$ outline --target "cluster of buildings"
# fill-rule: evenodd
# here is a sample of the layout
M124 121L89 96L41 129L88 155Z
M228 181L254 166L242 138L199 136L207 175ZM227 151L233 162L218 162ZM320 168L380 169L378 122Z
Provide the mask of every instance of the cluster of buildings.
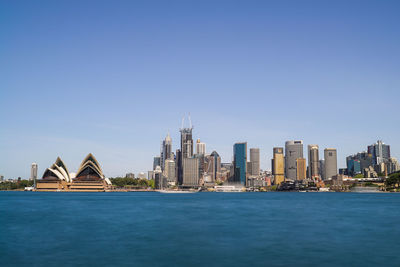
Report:
M155 185L157 189L171 187L190 188L201 187L212 187L216 184L229 182L228 183L250 187L276 185L286 182L300 181L308 179L315 180L321 180L330 179L338 174L337 161L337 149L329 148L324 149L324 159L319 160L319 149L318 145L308 145L308 167L306 159L303 154L303 141L299 140L287 141L284 147L273 147L272 172L262 171L260 168L260 148L249 148L249 157L248 156L247 142L238 142L233 145L233 161L229 163L222 163L219 154L215 151L209 154L206 153L206 144L197 139L196 143L193 140L193 128L190 121L190 126L186 128L182 127L180 130L181 135L180 146L175 152L172 149L172 140L169 133L162 142L160 155L153 158L153 170L148 172L148 179L155 179Z
M374 144L367 146L367 150L346 157L346 162L347 168L339 170L341 174L352 176L359 176L367 178L376 178L380 176L386 176L390 174L400 170L400 165L396 158L391 157L390 150L390 146L384 143L380 139Z
M304 154L304 145L302 140L294 140L286 141L285 147L273 147L273 157L271 161L272 171L261 171L260 166L260 148L250 148L248 157L248 150L246 141L233 144L233 162L223 163L219 154L215 151L209 154L206 151L206 144L198 140L193 142L193 128L190 122L190 127L184 128L182 122L180 146L174 153L172 149L172 140L169 133L162 142L160 155L153 158L153 170L148 172L148 179L154 179L156 188L160 189L170 187L188 188L205 187L212 187L216 184L227 183L251 187L275 185L279 186L289 183L303 183L323 186L324 183L335 184L349 176L360 174L364 177L377 177L381 175L387 175L400 169L399 165L396 159L390 157L390 147L381 141L368 147L368 151L347 157L347 169L338 169L337 160L337 150L333 148L324 148L323 153L323 159L320 159L319 145L313 144L307 145L307 160Z

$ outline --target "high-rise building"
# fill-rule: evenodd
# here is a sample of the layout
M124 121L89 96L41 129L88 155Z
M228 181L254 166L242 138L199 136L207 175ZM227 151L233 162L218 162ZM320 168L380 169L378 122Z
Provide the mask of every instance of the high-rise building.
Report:
M158 156L157 156L153 158L153 170L155 170L157 166L160 166L161 168L161 158Z
M296 179L299 180L304 180L306 177L306 159L304 158L298 158L296 161Z
M183 183L183 169L182 154L180 149L177 149L176 152L176 171L177 181L179 185L182 185Z
M179 151L179 155L178 153L178 149L177 152L177 158L176 162L177 170L178 184L183 185L185 184L184 173L184 159L191 158L193 157L193 147L192 130L193 128L191 124L190 117L189 118L190 125L189 128L184 128L184 118L182 122L182 127L180 128L181 138L181 148ZM199 172L199 166L197 166L197 172ZM198 163L198 159L196 159L197 165L199 165ZM198 178L198 173L197 176Z
M201 142L200 143L200 139L197 139L196 146L196 154L199 155L205 155L206 153L206 144Z
M260 152L259 148L250 148L250 159L251 171L249 171L249 174L252 176L259 176L260 174Z
M308 168L308 177L311 178L315 178L319 176L319 146L317 145L308 145L308 159L309 163Z
M369 169L369 167L373 167L375 165L374 162L372 155L365 151L364 152L360 152L356 154L346 157L347 171L348 175L353 176L362 173L364 169Z
M284 159L283 148L281 147L274 147L273 150L272 169L272 173L274 177L274 184L277 185L278 185L285 181L284 176L285 171L284 166Z
M167 179L168 183L171 183L176 184L176 174L175 165L176 165L174 160L172 159L167 159L165 162L164 176L168 178Z
M37 179L37 175L38 167L37 163L32 163L31 166L31 173L30 180L36 181Z
M303 141L301 140L294 140L290 141L286 141L285 146L285 173L286 179L294 181L295 179L296 181L297 172L296 168L297 164L296 160L299 158L303 158Z
M234 167L234 177L235 182L239 182L244 185L246 185L246 173L247 153L247 142L243 142L239 143L235 143L233 148L234 162L233 161Z
M322 159L320 160L319 161L319 174L322 180L325 180L325 161L326 160Z
M220 179L221 171L221 158L217 152L215 151L214 151L210 154L211 166L211 174L213 181Z
M165 161L172 158L172 140L169 133L168 133L165 139L163 140L161 150L161 167L163 171L165 168Z
M181 135L181 148L182 158L191 158L193 155L193 145L192 132L192 128L182 128L180 129Z
M183 158L183 184L181 184L185 187L195 187L199 185L199 160L196 158Z
M325 170L325 180L330 179L334 176L338 174L337 163L337 150L333 148L327 148L324 150Z
M376 143L369 146L368 147L368 154L371 154L374 162L374 165L378 165L383 162L386 162L390 157L390 146L383 143L383 141L379 140Z

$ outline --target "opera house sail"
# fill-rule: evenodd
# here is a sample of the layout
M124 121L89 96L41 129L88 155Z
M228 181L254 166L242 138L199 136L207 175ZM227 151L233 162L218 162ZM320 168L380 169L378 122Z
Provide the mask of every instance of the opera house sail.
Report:
M90 152L82 162L76 174L70 173L69 172L64 162L58 157L55 163L51 167L46 169L41 180L38 180L36 191L79 191L83 192L94 191L104 191L111 188L111 183L109 179L105 177L98 162L94 156Z

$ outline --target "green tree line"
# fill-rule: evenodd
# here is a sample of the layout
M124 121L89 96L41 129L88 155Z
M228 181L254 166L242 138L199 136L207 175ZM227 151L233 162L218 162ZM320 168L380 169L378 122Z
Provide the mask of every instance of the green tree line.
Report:
M388 190L389 189L399 189L400 185L400 172L396 172L389 175L389 177L385 180L385 184Z
M22 180L15 182L9 181L5 181L0 183L0 190L11 190L24 189L25 187L29 187L33 186L33 180Z
M154 181L152 180L142 179L136 178L116 177L114 178L109 178L113 186L118 187L123 187L142 188L147 188L149 187L154 188Z

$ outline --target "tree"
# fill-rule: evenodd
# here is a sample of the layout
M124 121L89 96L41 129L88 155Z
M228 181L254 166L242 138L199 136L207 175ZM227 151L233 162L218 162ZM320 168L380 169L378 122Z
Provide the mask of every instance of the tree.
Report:
M396 172L389 175L389 176L385 181L385 183L386 187L391 188L399 188L400 182L400 172Z

